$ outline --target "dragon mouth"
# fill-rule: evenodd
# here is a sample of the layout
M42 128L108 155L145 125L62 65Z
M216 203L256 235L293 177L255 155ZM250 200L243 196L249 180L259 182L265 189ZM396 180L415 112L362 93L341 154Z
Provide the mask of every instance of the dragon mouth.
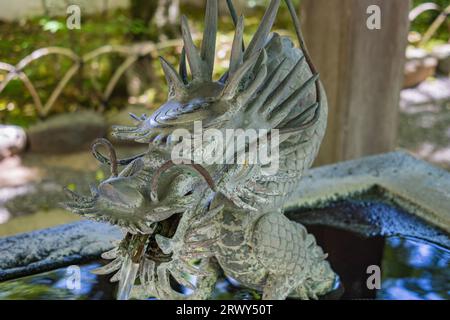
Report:
M84 196L76 193L66 188L64 190L70 201L61 204L65 209L89 219L118 225L127 229L136 234L148 234L153 232L154 225L169 218L174 215L183 213L195 203L196 197L192 190L184 188L186 178L181 177L172 181L171 189L159 199L158 194L159 178L168 170L177 166L173 161L169 160L153 171L145 170L142 166L141 155L128 159L118 159L114 147L107 139L97 139L92 146L93 156L102 163L110 165L112 177L101 183L99 187L91 185L91 196ZM215 190L214 181L206 169L199 165L189 164L204 179L211 188ZM129 165L127 173L121 177L118 172L118 165ZM97 149L101 144L109 150L109 158L99 153ZM148 197L148 186L146 182L150 182L150 197Z
M188 190L183 191L180 195L174 195L170 192L161 199L158 199L157 191L158 185L158 179L163 172L175 165L171 161L156 171L151 182L151 195L149 200L137 189L128 187L130 177L124 178L113 178L102 183L99 187L91 186L91 195L85 196L79 194L66 188L63 189L70 201L61 204L64 208L85 218L101 222L117 225L131 231L134 234L148 234L153 232L154 225L160 222L168 219L174 215L183 214L196 200L195 194ZM194 165L195 169L201 174L205 176L209 185L213 186L212 178L202 169ZM139 176L132 176L136 178Z
M101 194L97 188L91 186L91 196L83 196L68 189L64 188L66 194L70 201L61 204L64 208L85 218L99 222L103 222L119 226L125 228L134 234L148 234L154 231L154 221L149 219L142 218L138 215L130 214L133 210L130 206L126 206L124 202L114 202L103 196Z
M127 201L117 201L103 195L97 188L93 188L91 196L83 196L68 189L64 188L66 194L70 201L61 204L63 208L90 220L112 224L126 229L133 234L149 234L153 233L154 229L157 224L170 218L175 215L179 215L184 213L186 208L180 205L171 207L163 205L150 208L144 212L138 207L131 207Z

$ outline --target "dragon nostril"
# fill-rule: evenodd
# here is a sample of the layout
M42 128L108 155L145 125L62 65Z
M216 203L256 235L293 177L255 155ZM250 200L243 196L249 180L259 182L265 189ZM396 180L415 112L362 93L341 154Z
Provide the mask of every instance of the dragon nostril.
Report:
M99 189L100 195L101 195L113 201L116 200L122 200L119 198L121 198L118 191L110 184L109 183L105 183L101 185L100 185Z
M99 195L102 197L115 204L128 207L138 207L143 203L144 199L142 194L137 190L127 185L127 181L121 179L117 179L109 182L102 183L99 187Z

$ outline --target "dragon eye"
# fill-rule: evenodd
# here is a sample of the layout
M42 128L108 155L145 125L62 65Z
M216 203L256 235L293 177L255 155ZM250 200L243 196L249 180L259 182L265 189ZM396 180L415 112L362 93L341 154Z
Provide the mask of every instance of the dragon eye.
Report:
M208 102L196 103L191 103L193 102L185 104L184 104L179 107L178 110L179 112L186 113L193 112L199 109L207 107L209 104Z

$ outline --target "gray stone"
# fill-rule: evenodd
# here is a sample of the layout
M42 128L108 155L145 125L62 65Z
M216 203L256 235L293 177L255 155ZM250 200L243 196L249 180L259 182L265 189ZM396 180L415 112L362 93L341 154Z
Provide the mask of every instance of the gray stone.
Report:
M296 191L297 199L286 204L287 210L304 207L319 207L341 199L346 199L369 192L376 187L383 192L384 198L433 226L438 228L450 235L450 173L439 168L433 166L426 162L418 160L408 154L401 152L391 153L364 158L322 167L312 170L304 178L300 187Z
M21 127L9 125L0 125L0 159L7 157L20 152L25 149L27 140L25 131Z
M401 99L400 106L403 108L411 106L422 106L430 104L443 104L448 101L450 101L450 78L446 77L439 77L432 81L427 81L423 82L415 88L411 88L402 90L401 95Z
M432 55L437 58L439 62L438 67L438 71L445 75L450 75L450 44L446 44L444 45L436 46L433 50Z
M27 132L30 144L30 148L32 152L52 153L66 153L75 151L86 150L95 139L106 135L106 123L103 117L95 112L87 111L80 111L72 113L57 115L43 121L31 127Z
M406 88L413 87L419 84L435 74L438 61L436 58L431 56L422 49L412 48L414 49L408 48L406 55L407 55L407 61L405 64L405 72L404 87Z

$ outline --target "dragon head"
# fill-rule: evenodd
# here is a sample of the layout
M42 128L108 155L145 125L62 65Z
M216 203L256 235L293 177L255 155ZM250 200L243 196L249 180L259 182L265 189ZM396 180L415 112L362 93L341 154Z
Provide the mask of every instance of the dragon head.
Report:
M132 140L143 143L165 144L169 140L172 132L177 129L186 129L192 132L195 122L201 121L203 128L214 128L221 129L231 120L235 121L236 115L240 114L239 110L257 91L267 74L266 62L267 58L264 47L267 43L278 9L279 1L272 1L271 6L267 12L260 27L247 48L244 48L243 40L244 20L242 16L235 20L236 30L232 47L229 69L218 81L213 81L213 71L215 58L218 17L218 0L208 0L206 9L205 30L201 47L199 50L194 43L187 19L183 15L181 26L184 47L182 53L179 72L161 56L160 60L169 89L168 100L149 117L145 116L139 117L132 115L134 119L138 121L138 125L133 127L113 126L113 134L116 138L124 140ZM189 64L192 77L188 76L186 59Z

